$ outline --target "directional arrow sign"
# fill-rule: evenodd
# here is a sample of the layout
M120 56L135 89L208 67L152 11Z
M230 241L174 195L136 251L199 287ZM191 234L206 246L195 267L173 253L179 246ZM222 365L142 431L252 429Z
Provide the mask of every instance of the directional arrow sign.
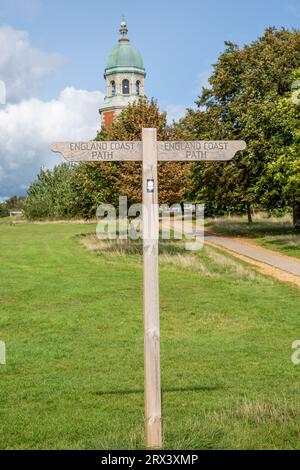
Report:
M179 141L171 142L165 141L167 142L158 142L158 160L163 161L207 161L222 160L224 161L232 159L237 151L244 150L247 144L243 141Z
M64 158L69 161L142 161L142 142L138 141L90 141L88 142L61 142L55 143L51 146L52 151L63 154ZM208 161L221 160L225 161L233 158L236 152L246 148L246 143L243 141L167 141L163 142L157 142L157 157L158 161Z
M52 144L51 149L54 152L62 153L66 160L74 162L83 161L116 161L120 160L125 161L142 161L142 142L138 141L91 141L87 142L60 142Z

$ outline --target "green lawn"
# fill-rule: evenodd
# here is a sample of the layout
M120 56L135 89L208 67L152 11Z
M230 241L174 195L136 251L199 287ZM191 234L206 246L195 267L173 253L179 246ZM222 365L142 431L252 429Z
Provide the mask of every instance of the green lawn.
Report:
M263 218L259 215L256 219L254 216L253 224L248 224L246 217L238 217L211 219L208 224L215 231L221 234L238 237L247 237L255 239L255 242L263 246L290 256L300 258L300 232L296 232L293 230L291 218L286 216L281 218Z
M93 449L144 448L143 407L143 330L142 307L142 267L140 255L114 250L112 245L99 244L101 253L89 251L76 234L92 232L94 225L49 224L45 225L22 224L14 226L0 223L0 339L7 343L7 366L0 365L0 449ZM196 449L300 449L300 367L291 363L291 343L300 337L300 293L299 288L264 277L238 260L208 247L197 254L185 253L175 246L163 249L160 261L161 329L161 354L165 448Z

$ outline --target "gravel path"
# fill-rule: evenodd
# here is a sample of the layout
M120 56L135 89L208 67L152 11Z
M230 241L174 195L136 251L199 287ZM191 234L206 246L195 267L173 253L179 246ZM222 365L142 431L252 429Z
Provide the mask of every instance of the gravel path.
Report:
M246 238L228 237L217 234L205 228L205 243L217 247L227 250L237 257L255 266L264 274L271 276L281 281L293 283L300 287L300 260L257 245L252 239ZM174 228L176 232L176 224L179 230L181 229L181 222L174 222ZM164 226L164 222L162 220L162 226ZM193 233L192 227L190 235Z
M300 260L293 258L256 245L248 239L240 239L221 236L205 230L205 240L209 243L226 249L257 261L287 272L300 277Z

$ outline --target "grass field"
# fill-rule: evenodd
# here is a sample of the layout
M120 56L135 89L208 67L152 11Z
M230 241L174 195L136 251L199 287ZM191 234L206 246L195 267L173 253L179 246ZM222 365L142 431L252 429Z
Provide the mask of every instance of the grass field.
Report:
M7 365L0 365L0 449L135 449L144 447L143 406L143 330L142 307L142 266L139 251L126 246L115 249L112 243L98 242L92 235L80 236L94 231L94 225L58 224L22 224L14 226L0 223L0 339L7 343ZM300 289L262 276L240 261L208 247L196 254L183 252L180 245L164 245L160 258L161 348L164 430L165 449L300 449L300 367L291 363L291 343L300 337Z
M255 217L252 224L248 224L246 217L225 217L217 219L210 219L209 224L216 232L231 236L244 237L253 238L260 245L290 256L300 258L300 232L296 232L293 230L291 217L287 216L279 218L272 217L267 218L259 214Z

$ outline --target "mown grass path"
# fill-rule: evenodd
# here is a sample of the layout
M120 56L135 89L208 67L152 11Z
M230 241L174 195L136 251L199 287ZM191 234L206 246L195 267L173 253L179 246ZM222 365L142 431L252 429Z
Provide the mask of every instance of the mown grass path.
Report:
M7 365L0 367L0 448L53 449L142 448L144 444L143 413L143 330L142 307L142 263L139 255L89 252L75 234L94 231L94 226L60 224L11 226L1 224L0 229L0 339L7 343ZM291 363L291 342L300 338L300 302L299 289L262 276L246 265L207 246L198 255L161 255L160 280L161 308L161 344L164 429L166 448L300 448L300 367Z

